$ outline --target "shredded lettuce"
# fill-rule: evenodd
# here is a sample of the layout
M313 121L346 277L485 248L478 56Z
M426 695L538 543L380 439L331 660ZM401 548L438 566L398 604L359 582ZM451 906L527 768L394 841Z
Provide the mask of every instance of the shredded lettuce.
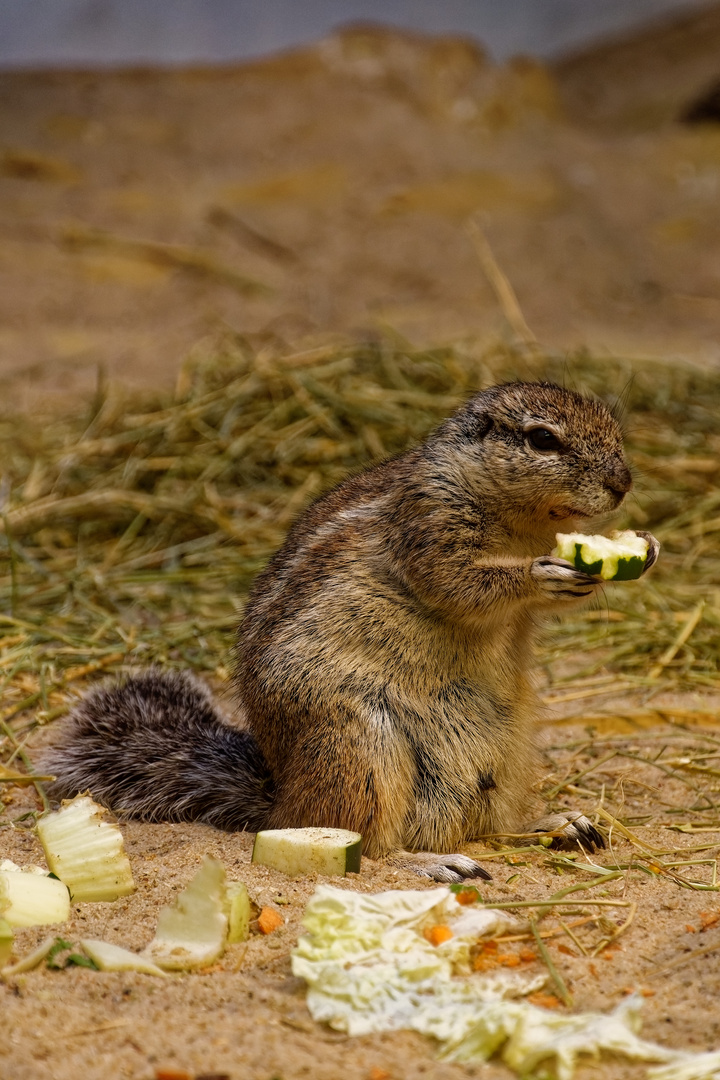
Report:
M439 1040L444 1059L466 1062L486 1060L496 1052L518 1075L526 1075L544 1061L554 1067L558 1080L571 1080L580 1057L597 1058L606 1051L637 1060L668 1062L685 1061L689 1056L638 1038L641 999L634 994L609 1014L570 1014L541 1009L522 999L545 984L546 977L505 969L467 975L469 949L480 937L517 926L506 913L482 907L463 908L448 889L400 890L371 896L319 885L307 907L303 923L308 934L300 939L292 957L292 971L308 983L308 1007L314 1018L352 1035L408 1028ZM454 936L439 946L430 945L422 933L427 926L446 924ZM667 1080L664 1073L655 1080Z
M720 1080L720 1051L712 1051L712 1052L688 1055L686 1059L667 1065L651 1068L648 1072L648 1080Z

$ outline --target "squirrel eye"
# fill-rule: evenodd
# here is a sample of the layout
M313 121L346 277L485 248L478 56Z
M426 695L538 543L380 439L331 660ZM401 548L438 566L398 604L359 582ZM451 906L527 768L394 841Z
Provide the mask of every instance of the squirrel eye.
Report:
M539 427L528 430L526 433L526 437L529 443L536 449L542 451L557 451L563 448L557 436L546 428Z

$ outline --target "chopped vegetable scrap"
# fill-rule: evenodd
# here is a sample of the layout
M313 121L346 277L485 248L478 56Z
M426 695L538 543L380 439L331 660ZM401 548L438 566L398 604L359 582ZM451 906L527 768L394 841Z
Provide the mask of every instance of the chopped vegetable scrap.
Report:
M136 971L157 976L166 977L166 972L149 960L139 955L119 946L99 940L91 939L82 939L81 943L83 948L98 969L102 971Z
M8 965L13 945L12 927L66 921L70 911L70 896L67 886L41 868L32 866L22 869L7 860L0 864L0 976L7 978L30 970L46 959L48 967L58 969L73 965L86 966L105 971L134 971L163 977L167 971L186 971L214 963L230 944L245 941L249 934L251 905L246 886L239 881L227 882L224 867L216 860L207 856L199 870L186 888L180 892L173 903L160 911L155 938L141 955L113 944L96 939L82 939L80 953L71 943L59 938L46 940L41 946L14 964ZM259 920L262 933L269 933L284 921L274 909L267 908L264 926ZM87 828L87 815L94 816L92 800L82 797L89 807L81 807L80 835ZM83 887L87 898L98 899L96 889ZM56 837L52 831L48 845L57 853ZM109 877L106 873L101 890L107 896ZM72 881L78 878L71 872Z
M598 576L605 580L630 580L639 578L643 572L647 561L649 546L648 541L631 530L612 533L609 538L601 535L589 535L578 533L556 535L556 547L553 554L573 564L575 568L593 576Z
M33 969L49 956L57 940L57 939L51 936L41 943L37 948L15 963L4 967L0 971L0 976L5 979L24 973Z
M444 925L437 925L430 927L426 927L423 933L425 938L431 945L436 946L440 945L453 938L453 932L449 927Z
M185 889L180 892L173 903L160 911L155 937L145 951L146 956L160 967L167 970L187 970L212 964L222 955L227 941L228 925L225 870L221 863L207 855L200 868Z
M227 939L229 945L246 941L249 935L249 927L251 912L251 904L246 885L239 881L227 881L226 886L226 911L228 918L228 930Z
M69 967L85 967L98 971L98 967L93 960L82 952L77 952L73 943L59 937L54 940L46 955L46 965L49 970L63 970Z
M0 966L4 965L10 958L12 952L13 940L13 933L12 928L5 918L0 918Z
M49 876L49 872L34 866L22 868L5 859L0 866L0 918L12 927L23 927L52 924L66 921L70 913L70 896L65 883Z
M263 907L258 918L258 927L261 932L266 935L272 933L284 925L283 917L274 909L270 907Z
M38 820L37 831L50 869L70 890L73 902L90 901L112 901L133 892L135 888L129 861L125 853L122 834L117 825L104 819L107 811L87 795L80 795L71 800L63 802L59 810L45 815Z
M332 828L307 827L303 828L259 831L256 836L251 861L280 871L290 876L305 875L312 873L343 876L347 873L360 871L362 835L347 830Z
M473 886L451 886L451 890L455 896L458 903L462 905L469 905L477 902L481 902L482 898L477 888Z
M518 929L518 923L504 911L463 905L449 889L399 890L367 896L321 884L305 909L304 925L308 933L300 939L292 957L293 973L308 982L307 1004L314 1018L352 1035L409 1028L439 1041L443 1058L460 1062L483 1061L495 1054L520 1075L527 1075L543 1062L553 1066L558 1080L571 1080L582 1056L598 1059L604 1051L636 1060L668 1063L670 1071L655 1069L649 1075L655 1080L708 1080L720 1073L684 1071L704 1057L713 1057L714 1068L720 1069L720 1056L687 1054L639 1039L641 996L634 993L609 1014L559 1012L560 1001L543 991L547 974L526 968L537 956L527 949L525 955L500 953L482 938ZM474 960L480 956L495 957L489 968L473 973ZM452 936L438 944L431 944L433 931L448 929Z
M720 1080L720 1050L688 1056L687 1060L653 1068L648 1071L648 1080Z

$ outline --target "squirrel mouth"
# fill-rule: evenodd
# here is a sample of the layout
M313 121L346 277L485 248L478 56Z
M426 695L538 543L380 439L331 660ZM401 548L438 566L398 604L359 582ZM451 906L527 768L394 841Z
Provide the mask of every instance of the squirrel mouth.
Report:
M560 506L549 509L549 517L553 520L563 520L575 518L588 518L588 512L579 508L566 506Z

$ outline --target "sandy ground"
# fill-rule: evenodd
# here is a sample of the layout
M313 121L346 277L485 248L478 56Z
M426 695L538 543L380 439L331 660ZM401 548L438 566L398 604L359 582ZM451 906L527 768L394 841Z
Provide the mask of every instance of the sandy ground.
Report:
M333 333L368 333L389 327L421 343L463 336L490 340L510 332L463 226L477 212L498 263L517 291L527 323L546 346L564 350L580 345L636 355L671 355L712 366L720 361L719 222L720 128L682 128L673 119L712 78L720 39L720 8L653 44L648 37L579 58L550 71L528 61L498 69L467 44L355 31L289 58L223 71L0 75L0 408L33 409L49 398L58 408L91 392L99 376L145 386L172 383L181 358L199 339L223 329L296 341ZM431 1043L408 1033L350 1039L315 1024L305 1009L303 985L290 974L289 957L314 880L295 881L250 865L250 836L220 834L206 827L123 824L139 891L115 904L76 906L64 937L98 936L137 949L151 938L157 913L210 851L249 886L254 901L278 907L287 922L279 934L233 947L215 970L162 983L142 975L39 970L0 987L0 1075L6 1080L100 1080L110 1076L150 1080L161 1067L254 1080L508 1077L502 1065L463 1067L437 1063ZM579 1008L610 1008L632 987L647 991L645 1036L694 1050L720 1047L720 1021L710 1003L720 990L718 896L635 870L607 887L608 898L638 901L635 919L616 948L595 959L551 946ZM667 806L688 800L671 779L626 761L610 764L602 775L617 809L637 814L639 837L663 849L720 843L720 832L670 833ZM544 897L569 881L558 869L533 858L497 865L484 894L488 901ZM346 887L368 890L419 886L416 877L367 861ZM0 853L22 862L41 859L34 835L20 827L0 830ZM582 1071L580 1076L636 1077L644 1070L615 1063ZM551 727L551 744L583 737L582 727ZM17 789L8 808L15 814L35 804L30 793ZM618 837L606 857L626 862L634 849ZM18 933L19 954L43 937L42 930ZM548 765L548 774L563 776L563 750ZM572 805L594 805L581 793Z
M98 973L75 968L58 971L40 970L12 979L0 991L0 1075L11 1080L67 1080L80 1074L98 1080L109 1075L151 1080L156 1070L172 1066L194 1076L219 1073L251 1080L346 1077L356 1079L477 1076L500 1080L511 1075L502 1065L464 1066L437 1063L432 1043L408 1032L350 1039L313 1022L304 1004L304 985L290 972L290 951L297 939L305 903L319 880L343 884L341 879L293 879L250 863L252 837L246 834L225 835L205 826L128 823L122 826L138 889L134 895L110 904L77 904L62 931L63 938L97 937L138 951L152 938L158 910L190 879L205 852L220 858L231 877L244 880L257 907L272 906L286 919L282 929L266 939L253 924L248 945L231 946L221 962L205 972L174 977L166 983L143 975ZM688 889L637 866L593 895L625 904L605 911L615 927L629 916L628 902L638 904L631 924L615 945L596 957L586 956L563 934L548 945L579 1010L609 1010L633 989L645 995L643 1035L664 1044L700 1051L720 1046L720 1018L714 1008L699 1008L699 1002L713 1002L720 990L720 904L717 893ZM687 790L647 765L620 758L603 766L604 748L593 747L585 729L559 721L546 727L544 739L551 748L586 740L586 751L550 749L545 778L599 763L594 782L606 788L605 805L628 820L645 822L633 828L642 842L662 850L677 849L676 859L704 857L693 850L700 844L712 845L711 860L720 844L720 826L685 835L670 829L694 815L673 816L671 807L687 804ZM485 902L537 899L592 877L533 854L484 860L494 880L480 885ZM416 876L364 859L360 875L350 875L344 887L370 891L425 887ZM625 732L628 752L641 753L675 736L676 727L646 732L612 720L595 728L599 736ZM2 832L3 853L22 863L43 860L40 845L31 833L21 828ZM616 1061L580 1069L578 1077L640 1078L645 1069ZM596 860L610 866L637 857L638 849L615 833L610 848ZM46 928L18 931L18 952L22 955L46 936ZM589 951L608 928L593 924L576 932ZM710 883L712 866L680 867L690 880ZM35 804L32 795L17 790L12 813ZM591 809L594 802L577 794L568 797L570 807ZM589 913L581 907L566 914L567 922ZM464 849L482 858L482 844Z

